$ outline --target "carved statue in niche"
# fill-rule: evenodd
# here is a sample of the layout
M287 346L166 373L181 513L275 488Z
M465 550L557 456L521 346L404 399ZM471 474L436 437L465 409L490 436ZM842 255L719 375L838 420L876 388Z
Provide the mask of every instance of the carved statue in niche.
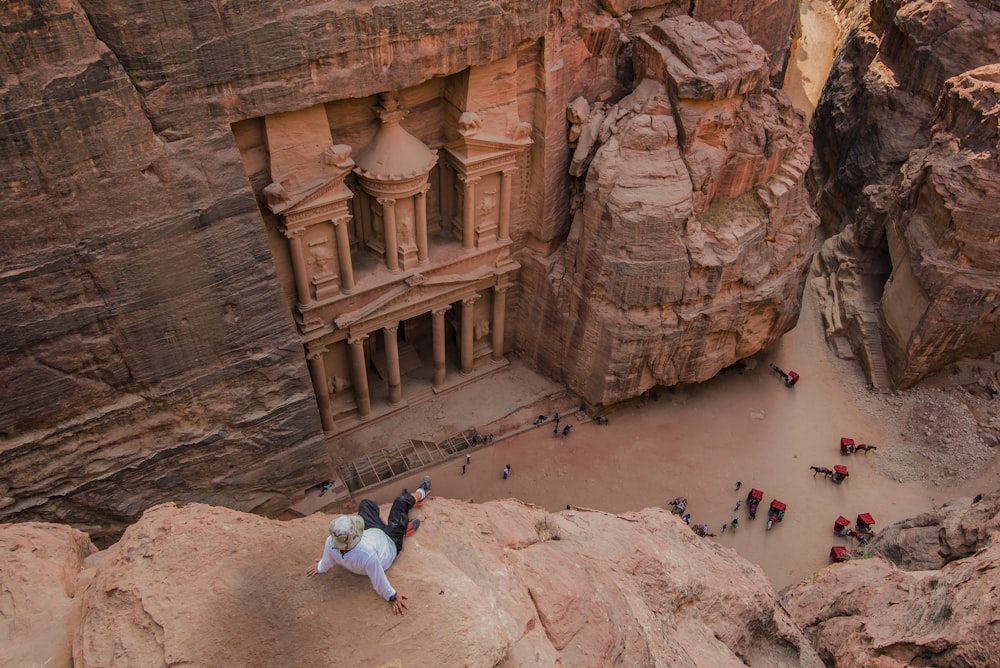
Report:
M348 383L346 379L340 377L332 373L328 379L328 391L331 397L343 391L348 387Z
M485 192L479 204L480 220L484 222L492 222L494 218L493 214L497 207L496 190L491 190Z
M314 275L319 275L331 273L334 269L334 254L328 240L322 240L322 241L310 243L309 246L310 264L317 268Z
M474 336L475 340L481 340L490 334L490 323L488 319L484 318L477 321L474 325Z
M414 245L413 224L413 219L411 214L407 210L399 215L399 224L398 228L400 245L404 247L408 247Z

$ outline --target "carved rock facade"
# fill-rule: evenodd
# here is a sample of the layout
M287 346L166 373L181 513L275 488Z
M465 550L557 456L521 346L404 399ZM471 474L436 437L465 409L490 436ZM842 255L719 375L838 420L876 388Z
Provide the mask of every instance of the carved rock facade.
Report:
M692 346L681 337L652 357L656 326L624 282L591 322L584 270L641 275L650 260L617 257L602 269L603 233L643 233L632 220L601 230L580 222L569 244L573 182L567 105L577 97L611 103L633 87L633 52L663 15L683 16L689 6L643 0L598 3L446 2L334 3L306 1L196 7L116 0L3 3L0 14L7 49L0 64L0 137L8 170L0 194L4 210L0 389L0 519L70 521L100 540L113 538L146 507L164 501L202 500L265 513L281 510L340 461L363 453L337 451L335 435L490 369L513 351L566 380L597 404L624 399L652 383L700 379L778 336L794 322L806 237L799 238L798 186L788 169L808 156L780 141L784 103L764 86L787 56L766 34L790 34L791 1L773 4L772 24L742 6L731 17L768 44L767 60L756 54L751 85L712 99L712 120L729 147L707 141L696 95L646 110L668 135L641 139L642 129L631 125L626 149L647 140L665 162L658 169L678 167L668 128L672 116L685 151L698 160L687 241L707 270L690 278L684 315L698 338L710 331L703 323L722 310L741 336ZM598 156L586 212L597 213L614 169L610 148ZM563 372L564 350L577 330L595 342ZM624 349L611 367L593 355L607 347ZM684 319L664 311L659 326L679 332ZM657 289L657 300L683 282L676 275ZM641 361L654 371L638 375L620 366ZM675 232L659 233L676 260ZM622 314L638 320L632 331L617 325ZM770 222L748 223L744 205ZM581 248L589 259L571 268Z

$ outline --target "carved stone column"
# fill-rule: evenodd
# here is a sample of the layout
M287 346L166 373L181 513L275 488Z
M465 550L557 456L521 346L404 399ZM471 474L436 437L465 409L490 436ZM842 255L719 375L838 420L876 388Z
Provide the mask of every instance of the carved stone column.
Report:
M425 264L429 262L429 250L427 224L426 195L431 186L427 185L415 194L415 212L416 240L418 256L418 264Z
M379 198L378 202L382 205L384 234L385 238L385 249L387 266L391 272L395 273L399 271L399 263L395 208L396 200L389 198Z
M438 389L444 385L446 378L446 353L445 330L445 314L451 307L446 305L445 307L433 310L432 315L433 352L434 368L433 386Z
M322 427L325 433L331 433L335 431L335 425L329 393L327 376L323 356L328 350L322 346L315 346L308 345L307 362L320 414Z
M335 229L338 256L340 268L341 286L342 292L350 294L355 286L355 281L353 271L348 226L350 219L349 215L332 221Z
M368 338L367 334L348 338L352 369L352 383L354 387L359 419L363 421L368 419L371 414L371 406L364 349L364 341Z
M284 235L288 238L291 253L293 273L295 281L297 301L300 306L309 306L312 302L311 289L303 252L301 236L303 229L284 230Z
M502 242L510 240L510 221L511 199L511 187L514 173L516 168L505 169L500 172L500 198L499 221L498 240Z
M492 362L497 363L503 361L506 297L508 286L495 286L493 294L492 355Z
M402 403L401 386L401 379L399 355L397 334L398 328L398 323L383 328L388 378L388 398L390 406L397 406Z
M464 177L463 214L463 249L470 250L474 249L475 233L475 184L480 181L480 177Z
M469 375L473 372L474 350L474 304L479 298L478 294L462 299L461 327L461 367L460 371L462 375Z

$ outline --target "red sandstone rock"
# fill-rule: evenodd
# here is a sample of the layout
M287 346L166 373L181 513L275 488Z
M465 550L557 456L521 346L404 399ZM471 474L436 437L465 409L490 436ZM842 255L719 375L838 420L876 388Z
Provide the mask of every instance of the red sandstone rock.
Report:
M827 321L829 333L848 337L857 356L881 358L863 332L881 324L888 370L896 387L907 387L959 358L983 358L1000 348L997 286L1000 251L996 240L994 214L1000 202L1000 121L997 35L1000 31L1000 12L994 3L928 1L871 3L871 22L857 25L842 50L813 119L817 149L811 172L818 212L831 232L853 227L845 240L833 239L823 257L831 295ZM881 299L859 289L863 284L884 286Z
M64 525L34 523L0 525L0 658L0 666L72 666L71 644L80 622L81 606L76 592L87 582L82 572L86 557L97 551L86 534Z
M784 590L782 597L785 607L801 626L825 663L848 668L868 668L872 666L940 665L955 666L993 666L997 663L996 648L1000 642L1000 632L995 621L1000 611L995 591L1000 584L1000 545L994 543L975 555L952 563L937 571L904 572L881 558L864 559L832 565L808 580Z
M66 588L80 607L80 618L66 619L73 636L73 665L78 668L176 664L199 666L240 665L461 665L688 665L821 666L820 661L787 616L762 572L727 549L696 536L676 517L659 508L618 516L580 509L554 514L513 501L468 504L436 497L418 511L423 522L388 573L392 585L408 597L409 611L397 618L364 578L339 569L310 579L303 572L320 557L330 517L320 514L285 523L198 504L179 507L169 503L149 510L116 544L87 561L79 589ZM22 623L7 643L52 632L41 620L13 618ZM26 560L10 572L21 578L39 564ZM55 636L65 658L57 665L67 665L68 636Z
M608 404L632 397L653 386L707 380L724 367L769 345L795 324L804 276L817 221L808 205L803 178L811 153L803 119L780 92L764 89L766 58L736 24L703 25L684 17L665 20L636 46L637 68L646 75L634 92L606 111L601 145L590 164L584 200L567 245L558 301L565 302L562 334L545 345L552 358L572 389L591 402ZM586 164L578 154L573 165Z

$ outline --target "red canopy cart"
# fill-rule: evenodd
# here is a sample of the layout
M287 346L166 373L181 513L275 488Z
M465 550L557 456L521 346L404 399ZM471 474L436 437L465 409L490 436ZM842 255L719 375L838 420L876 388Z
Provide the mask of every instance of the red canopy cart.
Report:
M850 556L848 550L842 546L833 546L830 550L830 556L833 562L838 563L849 560Z

